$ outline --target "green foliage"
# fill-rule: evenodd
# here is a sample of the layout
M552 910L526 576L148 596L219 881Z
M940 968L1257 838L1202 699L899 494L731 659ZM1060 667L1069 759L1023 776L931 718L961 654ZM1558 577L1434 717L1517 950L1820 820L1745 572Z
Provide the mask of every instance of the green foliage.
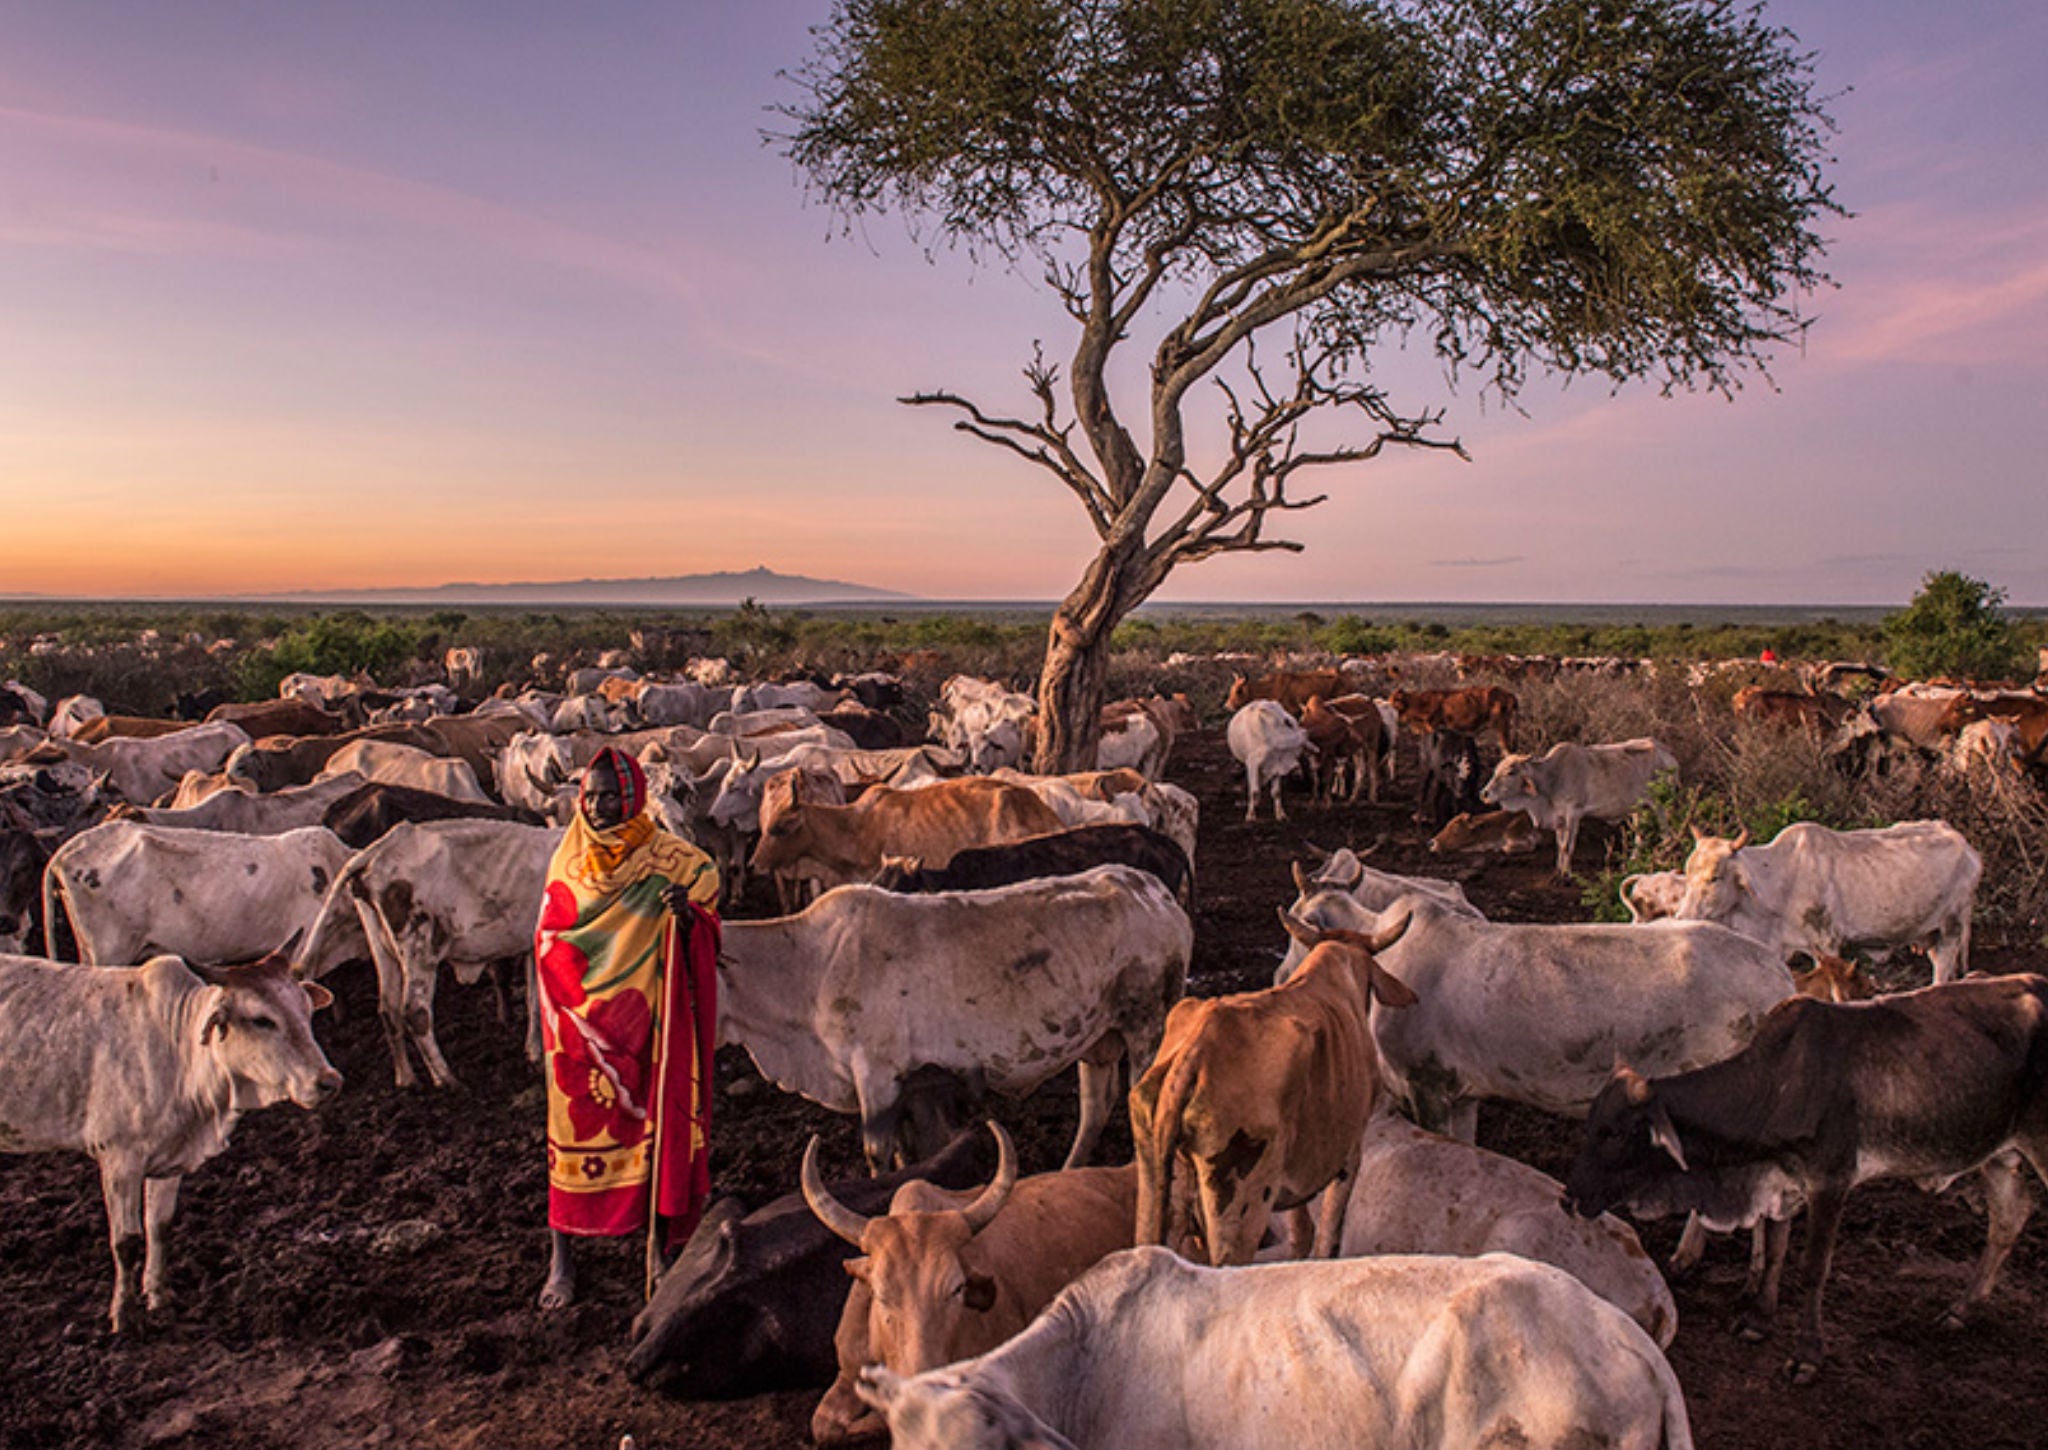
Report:
M389 618L377 619L357 610L319 616L292 626L274 645L253 651L237 662L236 680L246 698L274 697L279 682L292 673L353 675L360 671L385 682L391 680L400 664L419 656L434 636L421 624Z
M1953 570L1928 573L1907 608L1886 618L1883 625L1887 663L1893 672L1912 680L1944 675L1987 680L2030 676L2026 647L2002 611L2006 591Z

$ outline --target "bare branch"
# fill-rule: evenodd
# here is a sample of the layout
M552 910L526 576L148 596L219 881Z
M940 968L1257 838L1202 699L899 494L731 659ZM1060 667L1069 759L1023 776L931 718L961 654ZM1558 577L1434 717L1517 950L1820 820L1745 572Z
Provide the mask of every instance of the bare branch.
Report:
M1081 501L1099 535L1105 535L1111 526L1111 510L1106 492L1073 452L1065 429L1054 426L1056 370L1044 365L1041 354L1025 372L1045 411L1044 423L990 416L969 400L948 392L925 392L902 397L897 401L910 406L945 406L959 409L969 416L954 423L955 429L1010 451L1053 472Z

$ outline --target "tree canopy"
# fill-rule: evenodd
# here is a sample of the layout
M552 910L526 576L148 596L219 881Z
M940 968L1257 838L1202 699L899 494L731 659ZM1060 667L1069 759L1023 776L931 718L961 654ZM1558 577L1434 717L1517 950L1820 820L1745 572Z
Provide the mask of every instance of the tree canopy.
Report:
M1906 609L1885 618L1886 662L1892 671L1911 680L1945 676L1987 680L2020 677L2030 674L2026 648L2001 610L2006 592L1955 570L1929 572Z
M1297 473L1368 459L1390 444L1457 448L1435 410L1396 405L1371 378L1373 350L1390 339L1422 341L1458 376L1512 399L1535 371L1729 391L1778 344L1802 333L1801 295L1822 282L1820 221L1838 209L1822 173L1829 127L1804 54L1756 9L1710 0L839 0L802 67L782 144L816 191L846 217L900 211L932 246L957 245L1038 271L1078 328L1064 371L1035 350L1025 369L1030 406L1012 414L942 390L905 399L955 410L958 427L1047 469L1078 497L1104 546L1055 619L1041 704L1085 714L1090 691L1055 700L1067 671L1096 669L1109 630L1180 565L1226 551L1301 547L1264 534L1270 515L1316 503L1286 493ZM1213 381L1225 442L1214 458L1190 458L1186 412L1193 388ZM1142 334L1150 342L1149 395L1119 404L1106 375L1114 351ZM1317 412L1352 418L1363 433L1337 446L1308 447L1300 424ZM1271 328L1285 341L1261 356L1254 343Z

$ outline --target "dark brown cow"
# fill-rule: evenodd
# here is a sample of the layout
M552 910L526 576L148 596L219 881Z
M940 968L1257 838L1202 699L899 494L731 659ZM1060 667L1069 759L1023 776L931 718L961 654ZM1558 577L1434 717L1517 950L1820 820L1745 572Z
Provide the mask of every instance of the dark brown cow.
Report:
M1810 1216L1801 1328L1789 1370L1799 1383L1813 1378L1823 1358L1821 1300L1848 1191L1861 1182L1897 1178L1939 1185L1973 1170L1981 1171L1988 1214L1987 1243L1969 1287L1946 1316L1959 1323L1984 1302L2032 1209L2025 1165L2041 1175L2048 1165L2048 977L1970 978L1877 1000L1836 1005L1797 995L1773 1007L1750 1044L1723 1062L1655 1081L1621 1068L1591 1106L1584 1145L1567 1184L1566 1206L1588 1217L1619 1205L1645 1216L1693 1211L1708 1228L1726 1230L1771 1220L1769 1261L1753 1310L1766 1317L1775 1306L1791 1211L1803 1200Z
M443 757L453 754L443 737L421 725L400 723L371 726L341 735L304 738L272 737L259 740L231 755L225 768L230 776L253 784L258 791L269 792L310 783L336 753L357 740L373 740L409 745Z
M1341 710L1334 703L1311 698L1300 717L1317 754L1314 767L1323 801L1331 802L1347 767L1352 777L1348 800L1356 803L1362 786L1368 788L1370 802L1378 804L1384 725L1372 700L1358 696L1365 708Z
M329 736L340 734L361 723L359 719L351 722L344 714L322 709L301 698L221 704L206 715L208 721L229 721L240 726L254 739L284 735L299 737Z
M886 890L914 894L988 889L1026 880L1076 874L1107 864L1125 864L1154 874L1185 906L1190 888L1190 867L1182 848L1170 838L1150 828L1132 824L1096 824L1010 842L958 851L944 868L925 869L912 857L888 857L874 883Z
M1489 727L1496 732L1504 750L1512 753L1518 701L1514 693L1500 686L1478 686L1447 690L1395 690L1388 698L1403 725L1419 734L1442 729L1473 737Z
M1337 669L1307 671L1277 671L1253 682L1242 675L1235 675L1225 702L1225 708L1234 712L1251 701L1259 699L1275 700L1298 717L1310 699L1337 695L1345 689L1342 675Z
M457 800L427 791L387 783L369 782L336 801L327 810L321 824L354 850L364 849L401 823L459 819L481 819L514 821L530 824L544 824L535 813L516 808Z

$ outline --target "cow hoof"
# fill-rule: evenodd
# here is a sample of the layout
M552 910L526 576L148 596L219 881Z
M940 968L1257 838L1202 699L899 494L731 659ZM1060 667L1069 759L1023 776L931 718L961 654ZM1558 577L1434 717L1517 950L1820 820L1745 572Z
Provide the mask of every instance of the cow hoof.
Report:
M1760 1343L1768 1337L1769 1328L1768 1322L1749 1311L1739 1311L1730 1323L1730 1330L1736 1338L1746 1343Z
M1940 1328L1953 1333L1969 1328L1970 1316L1969 1307L1961 1303L1950 1306L1937 1321Z
M1789 1382L1796 1387L1808 1387L1816 1382L1820 1373L1820 1365L1819 1360L1796 1355L1787 1361L1784 1372Z

